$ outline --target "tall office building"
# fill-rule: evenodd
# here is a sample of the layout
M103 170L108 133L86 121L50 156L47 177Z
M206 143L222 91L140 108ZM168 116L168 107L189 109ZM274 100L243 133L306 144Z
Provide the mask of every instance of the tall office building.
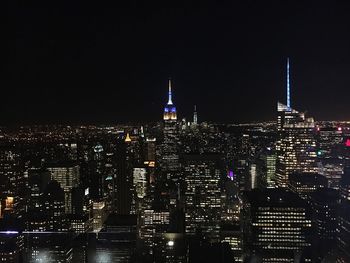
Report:
M342 134L342 128L340 127L317 127L317 144L318 149L317 154L319 159L320 158L325 159L333 157L337 157L338 153L336 151L337 147L341 144L343 139Z
M344 173L342 176L340 183L340 193L342 200L350 202L350 168L349 166L344 168Z
M90 257L89 258L88 262L112 262L127 263L132 262L132 257L135 253L137 233L137 219L136 215L118 215L112 212L106 219L103 224L103 227L96 237L96 253L94 258Z
M118 139L116 143L116 176L115 199L115 205L117 214L124 215L131 214L133 205L132 202L132 188L133 180L132 182L133 173L132 168L130 147L131 139L128 138L124 139Z
M26 190L26 178L23 176L24 172L24 166L21 161L21 155L19 150L14 148L10 150L6 150L2 148L0 150L0 192L3 196L7 198L12 199L13 203L11 209L5 212L10 212L15 214L18 218L22 217L25 213L25 200L21 194ZM1 218L1 211L0 216Z
M340 184L340 192L341 202L339 212L338 220L337 239L337 243L339 251L338 259L337 263L341 263L350 262L350 203L350 167L346 165ZM349 148L349 146L345 146Z
M1 229L0 240L0 254L1 262L9 262L18 263L23 262L23 261L24 239L22 234L17 231L10 231L7 229Z
M312 194L310 202L312 207L313 219L314 234L313 241L313 250L315 254L314 259L316 262L320 261L329 253L336 248L336 241L337 219L338 202L339 198L338 192L334 189L326 188L322 188L324 189L319 189Z
M242 233L241 228L239 222L236 222L232 224L226 224L222 225L220 233L221 239L221 243L227 243L229 244L234 256L235 261L233 262L243 262L242 247Z
M93 204L93 222L92 220L93 230L94 232L98 232L101 230L107 214L106 211L105 201L101 200L99 201L94 201Z
M164 233L167 233L170 227L169 195L165 192L158 191L161 189L155 189L153 183L147 190L147 194L144 198L142 205L142 212L140 213L139 224L139 236L141 242L149 252L153 251L156 252L160 252L164 249L163 244L163 237Z
M147 178L146 169L144 168L134 168L133 171L133 177L134 193L132 194L136 195L137 198L140 199L144 198L146 194L147 182Z
M219 185L219 181L223 174L225 174L222 164L221 156L216 154L188 155L184 156L184 162L185 182L186 186L185 191L185 232L190 236L200 232L202 233L204 238L210 242L218 242L219 238L221 214L220 215L222 203L221 194Z
M338 219L337 240L337 245L339 250L339 254L337 259L337 263L343 263L350 262L350 208L350 202L346 200L343 200L340 211Z
M65 211L67 214L72 213L72 189L78 185L79 181L79 166L74 163L61 163L63 164L58 164L54 166L48 167L47 169L51 174L51 180L56 180L64 191L65 205Z
M72 252L71 246L67 242L67 238L69 238L68 227L65 214L65 194L59 183L54 180L50 180L50 174L47 170L37 169L31 169L29 172L29 196L25 225L25 230L28 231L25 235L25 262L71 262Z
M328 182L327 183L327 178L319 174L315 173L292 173L289 177L288 188L293 192L297 194L303 199L308 199L311 195L313 193L319 189L326 188L327 188Z
M146 141L146 147L145 160L148 162L152 162L154 163L156 159L156 138L147 138Z
M304 113L297 111L291 107L290 100L289 64L289 59L287 65L287 105L278 102L277 107L278 114L277 127L278 137L276 147L277 156L276 165L276 182L278 187L287 187L289 174L293 172L316 172L316 141L314 135L315 124L313 118L306 118Z
M168 172L175 172L179 170L179 166L178 143L179 139L177 123L177 113L176 108L172 101L172 93L171 80L169 80L168 102L164 109L163 119L164 121L164 126L163 135L164 135L162 147L162 154L161 167L163 171Z
M59 232L68 231L65 217L65 193L64 191L58 182L53 180L47 186L43 195L43 213L45 214L46 222L46 231L57 231Z
M256 167L257 171L257 180L258 188L275 188L276 163L276 155L274 151L270 148L268 148L263 151L260 155L257 161Z
M243 231L244 253L259 260L255 262L311 262L311 257L308 256L308 250L311 246L311 213L307 202L303 200L295 194L281 189L263 189L265 190L254 189L244 195L244 206L242 211L243 217L242 223L243 225ZM304 261L299 261L302 256Z

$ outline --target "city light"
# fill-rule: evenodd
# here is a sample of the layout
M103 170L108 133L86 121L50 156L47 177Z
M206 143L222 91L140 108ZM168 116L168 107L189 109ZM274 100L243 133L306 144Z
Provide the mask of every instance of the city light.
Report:
M174 245L174 241L170 240L170 242L169 240L167 244L169 245L167 246L173 247Z

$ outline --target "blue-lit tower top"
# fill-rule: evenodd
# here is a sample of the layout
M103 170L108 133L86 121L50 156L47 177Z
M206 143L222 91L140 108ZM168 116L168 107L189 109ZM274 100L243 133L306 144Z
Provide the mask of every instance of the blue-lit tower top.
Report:
M173 105L172 98L171 82L171 79L169 79L168 82L168 101L167 105Z
M176 108L172 101L172 92L171 81L169 78L168 85L168 100L167 104L164 109L164 113L163 118L165 120L177 120L177 117Z
M290 74L290 60L291 59L287 58L286 71L286 104L285 104L278 102L277 105L277 111L280 112L290 112L297 113L299 112L292 108L291 107L291 95L290 91L291 87Z

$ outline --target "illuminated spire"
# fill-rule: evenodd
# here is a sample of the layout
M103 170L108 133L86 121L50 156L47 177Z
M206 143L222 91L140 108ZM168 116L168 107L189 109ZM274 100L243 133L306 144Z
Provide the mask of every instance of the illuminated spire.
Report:
M287 58L287 105L288 111L291 107L290 102L290 76L289 69L290 67L289 62L289 58Z
M171 105L173 104L172 101L172 97L171 84L171 80L169 77L168 84L168 89L169 87L168 96L168 103L166 104Z
M196 104L195 106L194 104L194 110L193 119L193 123L196 125L198 121L197 116Z
M125 142L131 142L131 139L129 133L127 133L125 140Z

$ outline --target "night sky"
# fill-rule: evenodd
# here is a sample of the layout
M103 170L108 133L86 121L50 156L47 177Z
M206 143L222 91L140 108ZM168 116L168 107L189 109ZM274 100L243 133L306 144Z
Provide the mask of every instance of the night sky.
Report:
M275 119L276 101L285 101L285 67L287 56L291 61L292 107L306 111L317 120L340 119L350 119L350 5L342 1L328 1L329 5L322 5L317 1L241 1L220 1L193 5L188 1L173 1L174 5L158 6L147 0L142 6L138 1L131 1L129 6L112 5L96 1L20 1L26 4L8 0L8 45L5 77L1 82L0 124L43 123L112 123L160 120L167 97L167 80L170 76L173 80L174 100L180 117L192 118L192 108L196 103L200 121L231 122L241 122Z

